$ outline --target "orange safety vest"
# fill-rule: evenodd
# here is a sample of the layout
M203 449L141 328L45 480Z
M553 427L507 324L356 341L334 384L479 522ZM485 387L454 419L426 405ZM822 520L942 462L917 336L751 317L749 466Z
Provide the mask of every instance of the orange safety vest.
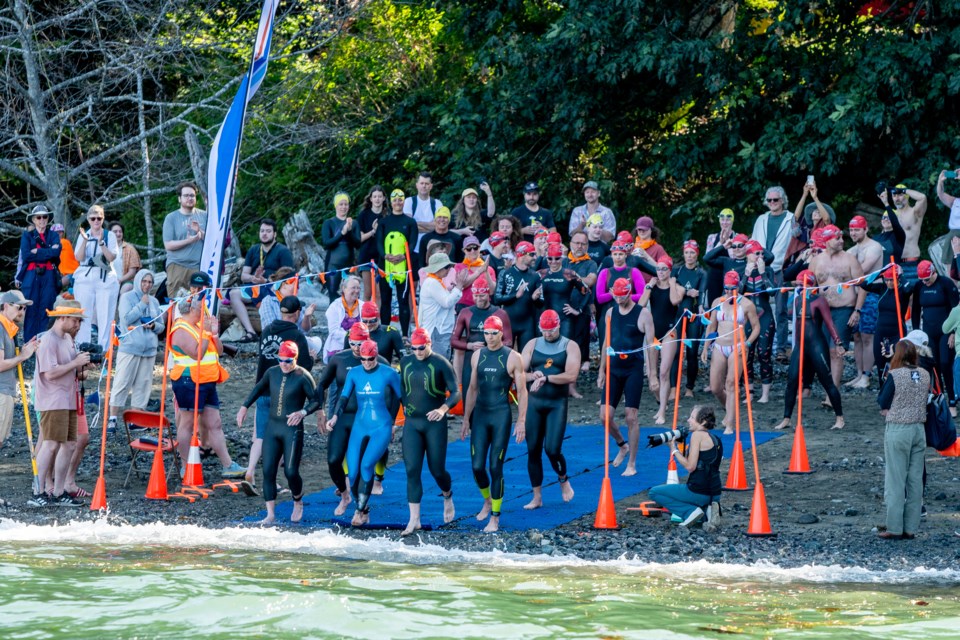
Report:
M170 375L171 380L178 380L185 372L196 383L206 383L210 382L221 383L229 379L229 373L220 365L217 351L211 338L199 364L194 355L183 354L176 350L172 350L173 366ZM171 335L178 330L183 330L189 333L200 344L201 340L206 337L212 338L211 334L207 331L200 332L196 326L179 318L174 324Z

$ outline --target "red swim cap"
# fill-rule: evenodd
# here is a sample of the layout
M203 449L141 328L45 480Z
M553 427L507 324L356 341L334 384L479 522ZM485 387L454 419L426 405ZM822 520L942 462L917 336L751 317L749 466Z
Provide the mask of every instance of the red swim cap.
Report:
M834 225L829 225L822 228L821 231L821 236L825 242L834 239L838 237L842 237L842 232L839 228Z
M729 287L734 288L738 287L740 282L740 276L736 271L732 270L724 274L723 284L725 288Z
M278 357L283 358L298 358L299 349L298 345L294 341L288 340L281 343L278 350Z
M657 262L658 265L662 264L666 266L672 270L674 264L672 258L669 256L662 256Z
M634 239L629 231L624 230L619 232L616 237L616 242L622 242L633 243Z
M520 241L514 249L514 252L518 257L532 253L535 251L535 247L530 242L524 241Z
M684 242L683 245L683 250L692 249L699 254L699 246L696 240L691 239Z
M849 223L849 229L862 229L867 230L868 226L867 220L863 216L857 215L852 218Z
M507 240L507 236L500 232L493 232L489 238L489 243L491 247L495 247L501 244Z
M547 242L551 244L556 243L562 243L562 235L558 232L550 232L547 237Z
M758 241L751 239L746 243L745 248L746 253L751 254L749 253L761 252L764 250L762 245Z
M808 269L804 269L798 275L797 273L796 282L804 286L804 280L806 277L806 286L816 285L818 282L816 275L812 271Z
M355 342L369 339L369 331L363 323L356 323L351 326L349 333L349 341Z
M474 295L479 294L490 294L490 287L487 278L481 276L474 282L471 288Z
M560 318L556 310L548 309L541 314L539 321L539 326L542 331L548 331L558 329L560 325Z
M378 354L378 348L377 343L373 341L368 339L363 342L360 348L360 356L364 358L376 357Z
M736 235L732 239L732 243L741 243L745 244L750 238L745 234L741 233Z
M490 316L483 322L483 327L484 331L493 330L503 332L503 323L500 317L496 316Z
M548 245L547 252L547 257L563 257L563 248L561 244L557 243L552 243Z
M411 336L410 341L411 345L416 346L421 346L431 344L431 339L425 328L416 328Z
M632 290L631 282L625 278L619 278L614 283L612 290L612 295L619 297L630 295Z
M825 240L823 237L823 228L816 228L811 234L811 239L812 247L816 249L825 249Z
M934 270L932 262L928 260L923 260L918 263L917 268L917 274L918 278L923 279L930 278L933 274Z
M364 302L361 308L361 319L367 319L379 317L379 309L376 303L368 301Z

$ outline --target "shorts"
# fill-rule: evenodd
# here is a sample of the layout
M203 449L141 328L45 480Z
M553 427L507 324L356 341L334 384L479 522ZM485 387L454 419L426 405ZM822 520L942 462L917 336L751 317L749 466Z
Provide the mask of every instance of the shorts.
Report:
M5 442L10 435L12 430L13 417L16 400L14 396L4 394L0 394L0 443Z
M625 397L625 404L626 408L638 409L644 384L644 358L636 358L633 363L619 369L611 366L609 378L601 392L601 403L606 404L607 384L609 388L609 406L615 409L618 407L621 397Z
M845 307L841 307L831 308L831 317L842 346L847 349L853 337L854 330L848 323L855 309L852 305ZM832 348L835 343L825 322L822 327L822 332L828 345Z
M186 376L172 382L172 388L177 404L178 409L182 411L192 412L194 408L195 385L191 379ZM213 382L199 384L199 393L198 410L202 411L207 407L219 409L220 403L217 391L217 383Z
M904 258L900 264L902 270L902 274L899 279L899 283L917 283L919 280L917 273L917 269L920 259L921 258L916 258L908 259Z
M77 441L78 432L77 429L77 410L48 410L40 412L40 430L44 441L61 442L73 442Z
M259 307L260 302L267 296L267 294L272 292L272 287L270 283L266 283L261 285L248 285L234 289L240 297L242 301L246 306Z
M865 299L860 316L860 321L858 329L859 333L873 335L876 331L878 316L878 305L880 297L877 293L867 293Z

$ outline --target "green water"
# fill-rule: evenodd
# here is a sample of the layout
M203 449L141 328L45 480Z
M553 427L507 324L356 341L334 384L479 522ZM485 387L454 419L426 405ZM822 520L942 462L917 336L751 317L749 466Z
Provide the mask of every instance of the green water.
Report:
M515 556L499 564L416 559L416 564L275 551L119 544L115 541L93 545L44 542L0 541L0 632L3 638L231 638L242 637L299 638L641 638L745 637L838 638L954 638L960 635L960 587L948 583L883 585L850 583L826 584L802 582L790 577L749 581L738 571L726 579L721 571L706 579L670 566L619 568L614 564L596 565L530 562ZM345 542L337 554L349 553L351 542Z

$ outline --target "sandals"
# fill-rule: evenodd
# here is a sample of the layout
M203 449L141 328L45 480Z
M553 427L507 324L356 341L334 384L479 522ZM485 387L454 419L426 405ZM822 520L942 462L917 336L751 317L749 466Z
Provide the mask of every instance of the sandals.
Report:
M237 342L242 343L250 343L258 341L258 337L255 333L247 331L244 335L242 339Z
M246 495L250 497L254 497L260 495L254 484L246 480L240 481L240 488Z
M84 498L91 497L92 494L81 487L78 487L76 491L72 492L67 492L71 497L76 498Z

